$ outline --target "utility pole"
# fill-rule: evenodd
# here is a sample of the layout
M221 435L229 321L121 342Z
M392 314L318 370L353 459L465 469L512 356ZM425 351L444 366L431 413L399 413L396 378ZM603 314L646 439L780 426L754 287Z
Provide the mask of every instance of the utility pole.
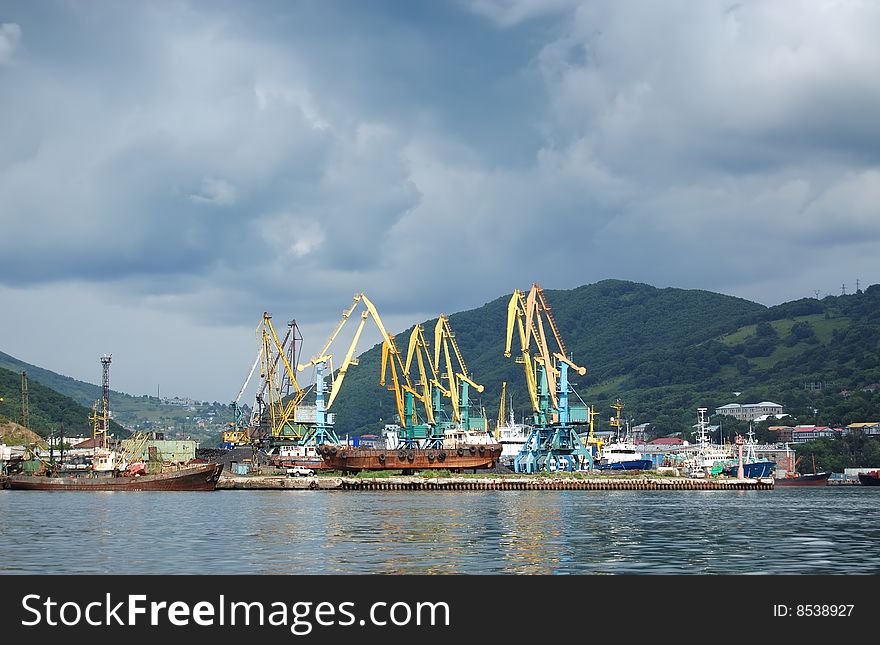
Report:
M21 425L26 428L29 428L29 411L28 388L27 375L26 371L21 371Z

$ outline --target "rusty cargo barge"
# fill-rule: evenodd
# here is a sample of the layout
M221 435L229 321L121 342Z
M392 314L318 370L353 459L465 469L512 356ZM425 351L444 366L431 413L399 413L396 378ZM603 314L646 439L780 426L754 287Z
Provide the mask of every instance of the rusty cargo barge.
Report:
M362 448L349 446L319 445L318 452L329 469L354 472L365 470L385 470L392 469L413 470L436 469L461 470L470 469L490 469L495 467L501 455L502 445L497 443L474 445L461 445L454 447L428 448L402 448L392 449Z
M132 475L116 473L98 476L91 474L84 474L68 476L60 475L53 476L39 475L14 475L7 478L6 487L13 490L70 491L215 491L222 469L222 464L208 463L190 466L177 470L156 474Z

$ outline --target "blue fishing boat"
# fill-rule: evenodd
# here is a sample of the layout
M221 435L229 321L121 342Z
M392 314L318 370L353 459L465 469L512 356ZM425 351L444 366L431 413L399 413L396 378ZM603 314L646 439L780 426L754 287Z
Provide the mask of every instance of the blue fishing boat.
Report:
M762 478L771 477L776 467L776 462L770 461L760 461L746 462L744 459L743 468L743 474L745 478ZM733 477L738 476L738 463L737 465L729 466L724 469L724 474Z
M594 465L594 469L602 471L609 470L650 470L653 466L653 462L648 459L634 459L607 463L598 463Z
M743 458L743 476L746 478L763 478L772 477L777 465L776 462L768 460L758 460L755 449L757 445L751 423L747 434L748 438L744 445L746 453ZM738 477L738 462L733 463L727 462L724 467L723 474L733 477Z

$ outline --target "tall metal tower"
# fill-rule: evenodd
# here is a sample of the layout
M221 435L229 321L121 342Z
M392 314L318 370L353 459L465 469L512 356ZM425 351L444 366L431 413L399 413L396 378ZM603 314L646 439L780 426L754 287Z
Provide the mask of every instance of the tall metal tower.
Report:
M102 355L100 360L102 365L102 407L101 430L105 439L109 436L109 398L110 394L109 379L109 371L112 355Z
M286 349L286 356L290 365L294 366L298 364L300 359L301 344L303 339L295 319L287 322L288 331L282 344ZM287 397L291 396L292 384L285 370L282 370L280 391L283 397ZM299 346L296 342L299 341Z
M21 419L20 423L24 428L29 428L29 409L28 390L27 375L26 371L21 371Z

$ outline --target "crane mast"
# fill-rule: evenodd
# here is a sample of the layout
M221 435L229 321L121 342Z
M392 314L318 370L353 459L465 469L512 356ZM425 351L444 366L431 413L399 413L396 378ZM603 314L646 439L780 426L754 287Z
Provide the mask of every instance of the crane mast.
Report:
M471 432L476 432L482 435L488 432L488 425L484 416L471 417L469 393L471 388L480 393L484 391L484 386L476 382L467 367L448 318L445 314L440 314L434 330L434 362L438 367L443 366L444 371L439 378L447 384L444 394L450 398L452 410L452 417L448 429L452 435L460 434L466 439Z
M507 381L502 382L502 391L501 395L498 415L496 423L495 438L496 440L500 439L501 433L500 428L504 425L505 411L505 402Z
M261 385L256 396L255 424L250 439L260 442L266 439L271 443L287 443L302 444L307 438L312 419L300 419L298 413L299 407L306 393L298 384L286 350L294 333L295 325L289 326L284 343L279 339L272 322L272 317L268 312L264 312L261 321L256 330L256 334L259 347Z
M536 282L527 295L516 289L508 303L505 357L511 357L514 331L518 332L520 343L520 354L515 360L523 364L527 389L532 407L533 419L532 430L526 442L514 461L515 471L530 472L564 470L576 470L592 466L592 453L575 432L578 426L590 422L587 418L574 418L569 396L572 391L569 381L569 370L583 376L587 370L573 362L569 357L543 291ZM552 332L550 337L545 330L545 322ZM553 350L548 342L548 337L554 341Z

